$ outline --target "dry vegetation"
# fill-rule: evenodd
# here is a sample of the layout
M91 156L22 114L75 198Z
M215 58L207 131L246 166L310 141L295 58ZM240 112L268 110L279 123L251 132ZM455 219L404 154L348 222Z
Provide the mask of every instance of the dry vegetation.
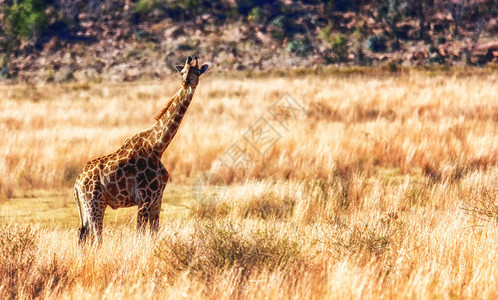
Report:
M176 76L165 82L143 82L131 84L82 84L0 87L0 127L4 141L0 145L0 197L4 200L1 205L0 254L0 293L3 298L64 297L79 298L108 297L197 298L396 298L493 298L498 296L497 206L498 172L498 73L436 75L413 71L394 75L341 75L327 74L245 79L212 77L203 78L179 133L162 159L173 177L164 198L160 233L155 237L135 235L133 209L110 212L105 221L104 242L99 248L77 246L77 212L71 198L71 187L79 170L88 159L114 151L126 137L150 125L155 114L180 85ZM228 170L215 161L262 116L266 116L265 109L288 92L308 109L304 116L287 120L290 130L247 170ZM196 202L190 191L194 178L204 172L213 172L227 184L224 196L217 202Z

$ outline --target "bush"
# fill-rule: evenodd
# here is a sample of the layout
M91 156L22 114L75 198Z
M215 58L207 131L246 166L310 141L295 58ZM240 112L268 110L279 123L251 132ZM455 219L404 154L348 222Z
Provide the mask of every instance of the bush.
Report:
M255 7L253 7L249 13L248 18L247 16L248 21L252 21L258 23L265 23L267 19L267 18L264 11L261 7L257 6Z
M236 0L235 3L236 1L237 10L238 14L247 15L256 4L264 4L263 2L252 0Z
M431 54L437 53L438 52L438 48L435 46L431 44L431 45L428 46L428 52Z
M406 229L404 223L396 213L390 213L373 223L366 222L343 227L346 228L337 232L335 236L330 239L332 247L335 250L338 257L353 255L369 259L373 257L379 258L384 256L392 250L392 246L403 236Z
M436 40L436 44L439 45L445 44L446 42L446 38L444 37L438 37Z
M469 214L480 220L489 221L493 222L498 225L498 191L484 188L477 191L473 194L471 199L462 209Z
M330 43L330 38L332 31L333 27L330 25L321 30L320 34L323 41L327 43Z
M284 15L280 15L276 17L271 21L271 24L278 27L283 28L286 26L285 16Z
M386 68L389 72L394 73L398 72L401 70L400 66L402 63L401 59L391 59L385 66Z
M279 28L275 28L271 30L271 34L273 38L278 40L283 41L286 37L287 36L285 31L283 29Z
M204 278L209 278L217 272L234 267L242 270L242 279L247 278L251 273L265 269L270 271L285 268L302 266L305 258L298 243L280 235L277 230L243 228L239 225L234 225L230 222L215 221L208 223L194 223L195 230L191 231L185 236L180 235L168 236L159 241L155 248L155 254L164 264L164 271L173 280L179 272L189 270L189 275Z
M6 55L0 55L0 79L4 79L8 78L9 72L9 68L7 63L8 59L7 59ZM0 188L1 186L1 180L0 182Z
M27 0L25 1L15 2L7 11L7 19L11 33L23 40L29 40L38 38L48 27L48 17L45 12L46 4L44 0Z
M156 1L152 0L139 0L136 5L135 10L135 12L136 14L145 15L151 12L155 9L156 5Z
M187 19L193 19L198 15L212 10L215 3L207 0L172 0L168 1L156 0L149 0L153 3L151 11L156 8L163 6L167 13L172 13L177 16L175 17L182 16Z
M382 35L372 35L366 39L365 45L367 49L373 52L382 52L386 50L386 38Z
M437 46L431 44L430 46L429 44L428 51L429 55L428 62L430 64L438 63L439 64L444 64L444 57L440 55L438 47L435 47Z
M355 56L355 63L361 65L365 62L363 50L364 38L364 31L365 23L366 22L362 21L357 24L352 36L353 38L352 49Z
M70 265L63 262L54 254L53 258L47 257L39 257L43 253L39 253L38 238L40 231L29 226L24 226L0 222L0 287L0 298L5 299L38 299L48 295L55 297L59 291L60 287L70 285L73 279L70 275Z
M236 201L236 204L230 201L225 201L217 203L213 200L212 203L200 203L193 208L192 212L192 216L200 218L216 218L225 217L229 215L242 219L249 218L272 219L282 220L291 217L293 213L295 204L295 200L287 196L283 197L269 192L263 195L253 196L249 196L242 201Z
M327 9L335 11L343 12L350 11L356 11L361 4L361 1L353 0L328 0L327 2L326 0L326 5Z
M337 57L340 62L347 60L348 50L347 42L348 42L347 38L345 35L340 34L336 36L335 36L333 40L331 42L331 47L333 52Z
M31 227L21 227L3 223L2 221L0 232L0 273L1 277L2 294L12 299L18 298L20 293L24 292L19 289L23 283L28 281L31 273L36 271L35 258L36 242L37 244L36 233ZM32 295L28 298L34 298ZM29 294L34 294L30 292Z
M288 43L287 48L286 48L288 52L294 53L301 56L306 56L312 51L312 47L310 43L307 39L302 39L300 40L295 40Z
M270 24L272 26L280 29L284 31L285 32L294 32L296 29L295 19L292 16L288 15L281 14L275 17L276 18L271 19Z

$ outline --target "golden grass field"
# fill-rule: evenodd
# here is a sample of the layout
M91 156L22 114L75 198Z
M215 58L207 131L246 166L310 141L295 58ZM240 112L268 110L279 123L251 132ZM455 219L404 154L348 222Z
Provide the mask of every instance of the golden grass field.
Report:
M103 245L78 247L78 213L71 193L74 180L87 160L115 151L124 139L151 125L154 116L180 86L180 77L174 76L163 82L65 84L0 86L0 199L0 298L152 298L263 299L428 298L494 298L498 297L498 72L432 72L406 70L396 74L356 74L325 72L288 76L234 76L209 74L202 78L180 130L162 159L172 177L164 194L159 233L155 236L136 234L136 208L106 210ZM262 155L250 152L255 161L245 169L224 167L217 162L261 117L275 125L282 136ZM223 196L214 201L197 201L191 190L198 174L212 172L224 183ZM287 94L305 106L307 112L285 119L288 131L276 126L266 109ZM206 186L211 191L217 192L216 186Z

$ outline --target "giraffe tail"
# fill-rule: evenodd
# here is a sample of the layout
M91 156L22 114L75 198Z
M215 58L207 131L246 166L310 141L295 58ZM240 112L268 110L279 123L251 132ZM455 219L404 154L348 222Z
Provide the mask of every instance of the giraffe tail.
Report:
M79 199L79 194L77 190L77 188L75 188L74 191L74 197L77 204L79 216L81 224L81 226L79 230L79 237L80 243L86 240L86 237L88 233L88 229L84 226L83 214L81 206L81 203Z

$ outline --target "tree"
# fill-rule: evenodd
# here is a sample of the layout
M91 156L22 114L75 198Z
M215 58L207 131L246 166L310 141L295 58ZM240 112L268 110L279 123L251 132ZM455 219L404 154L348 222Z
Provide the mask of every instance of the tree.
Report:
M452 34L456 37L460 35L460 28L462 25L462 23L468 13L468 12L472 10L473 5L470 0L446 0L441 2L440 6L448 11L450 14L454 23L454 28Z
M412 5L415 11L418 21L419 28L418 32L419 34L418 38L423 40L426 36L426 17L434 11L435 5L434 0L409 0L410 5Z
M45 11L46 7L46 4L44 0L27 0L23 1L14 1L13 5L6 9L7 13L6 22L7 20L7 32L23 40L29 41L36 43L38 38L48 26L48 18Z

